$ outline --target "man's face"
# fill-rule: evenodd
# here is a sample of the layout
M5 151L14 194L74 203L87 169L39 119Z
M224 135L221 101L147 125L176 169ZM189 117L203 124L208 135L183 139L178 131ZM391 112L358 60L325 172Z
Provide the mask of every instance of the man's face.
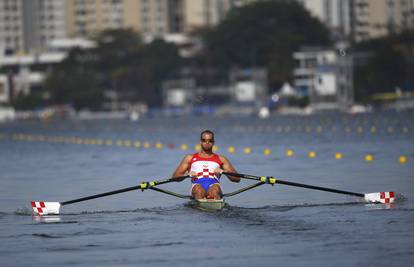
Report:
M214 144L214 140L212 135L207 133L204 133L201 138L200 143L202 150L209 152L212 151L213 146Z

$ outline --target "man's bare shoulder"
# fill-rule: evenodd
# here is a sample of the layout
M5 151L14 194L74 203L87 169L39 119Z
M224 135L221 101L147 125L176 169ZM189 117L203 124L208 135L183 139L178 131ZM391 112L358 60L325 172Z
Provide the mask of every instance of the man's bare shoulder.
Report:
M188 154L184 156L183 160L188 161L190 161L192 159L193 155L194 154Z
M226 159L228 158L223 155L218 155L221 161L223 162L227 162L230 160Z

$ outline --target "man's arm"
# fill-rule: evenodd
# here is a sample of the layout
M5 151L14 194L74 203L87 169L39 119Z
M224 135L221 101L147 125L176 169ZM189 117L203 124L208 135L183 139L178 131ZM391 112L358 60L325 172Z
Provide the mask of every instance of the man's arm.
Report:
M228 159L224 156L220 156L220 159L223 163L222 167L223 171L227 172L236 173L237 173L236 169L233 166ZM226 176L233 182L240 182L240 177L230 176Z
M174 178L175 177L182 176L186 175L186 173L190 165L190 160L191 162L192 155L186 155L182 160L178 167L177 168L172 175L173 180ZM174 179L177 181L181 181L185 179L183 179Z

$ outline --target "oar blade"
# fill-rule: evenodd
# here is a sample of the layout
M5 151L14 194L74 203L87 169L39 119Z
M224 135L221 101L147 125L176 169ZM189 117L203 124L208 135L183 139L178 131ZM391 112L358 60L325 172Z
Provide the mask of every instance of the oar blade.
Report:
M369 193L364 195L364 197L367 202L380 203L388 204L389 203L394 203L395 201L395 192L389 191L391 192L383 192Z
M61 205L59 202L52 202L36 201L32 201L31 204L33 211L35 215L42 215L40 216L47 215L54 215L59 214L59 212Z

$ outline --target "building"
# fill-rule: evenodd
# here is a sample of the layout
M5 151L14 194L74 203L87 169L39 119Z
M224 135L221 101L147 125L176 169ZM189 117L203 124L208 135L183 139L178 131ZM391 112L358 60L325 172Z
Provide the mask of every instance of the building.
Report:
M33 0L29 1L21 0L0 0L0 48L6 53L28 53L37 52L47 45L47 43L54 39L63 38L67 35L66 29L65 12L65 0Z
M229 11L234 5L234 1L228 0L186 0L183 6L184 8L184 31L189 32L195 30L199 28L210 27L217 25L221 21L223 20Z
M111 29L122 28L124 25L124 5L122 0L67 0L64 10L67 23L67 37L91 37L95 35L100 31L107 29Z
M150 38L156 37L160 37L166 34L177 33L187 33L197 28L210 27L215 25L223 19L232 6L233 0L67 0L66 9L67 24L69 37L89 37L105 29L130 28Z
M24 45L23 32L23 25L21 1L12 1L0 0L0 53L10 53L14 51L19 51L23 50Z
M297 90L309 96L311 106L315 108L324 107L339 109L346 109L354 103L353 88L353 77L352 73L353 65L353 55L342 55L338 53L336 49L315 47L306 47L292 54L296 63L296 67L293 72L294 76L294 85Z
M354 0L350 2L351 6L351 35L355 41L360 41L400 32L406 29L414 29L414 0Z
M111 29L130 28L141 33L145 36L160 37L166 34L177 33L185 34L200 28L211 27L220 22L234 5L235 0L29 0L0 0L0 50L4 50L10 53L27 53L38 52L47 48L48 44L55 39L76 38L90 38L104 30Z
M312 16L316 17L328 27L334 33L346 36L350 34L351 30L350 3L353 0L298 0L311 14Z
M414 0L295 0L302 4L312 15L320 20L334 33L339 34L345 37L349 37L353 40L357 42L403 31L405 29L414 29Z

